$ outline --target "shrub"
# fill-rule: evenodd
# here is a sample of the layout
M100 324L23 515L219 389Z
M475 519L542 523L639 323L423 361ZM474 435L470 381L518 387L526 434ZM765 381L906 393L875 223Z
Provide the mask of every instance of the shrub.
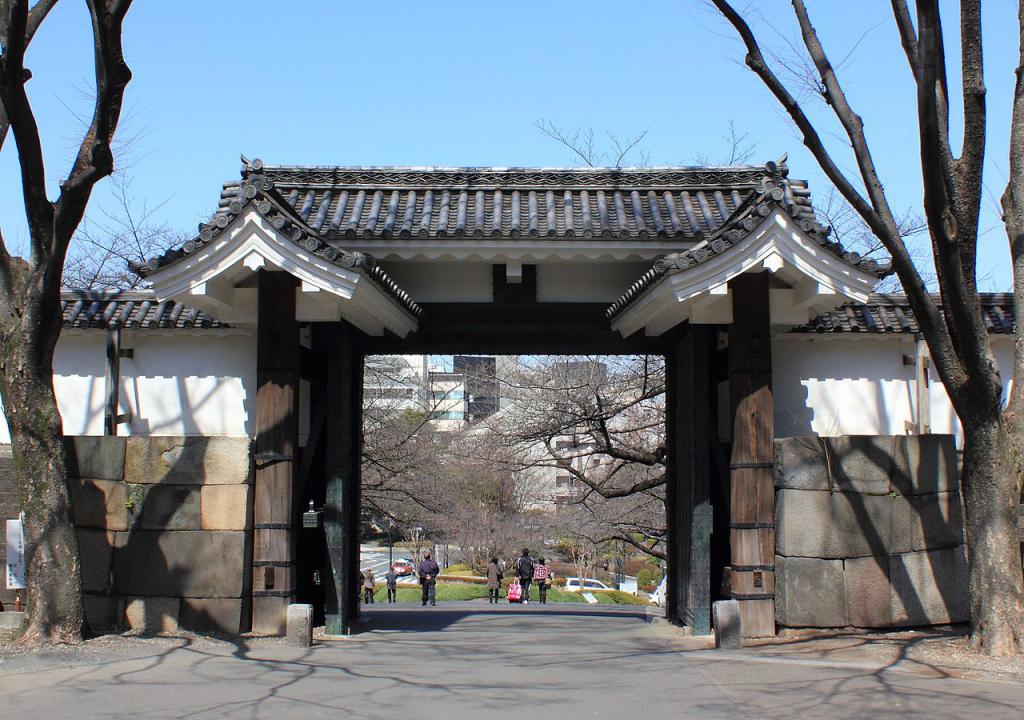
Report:
M477 574L473 568L464 564L453 564L443 570L441 574L444 575L467 575L471 576Z

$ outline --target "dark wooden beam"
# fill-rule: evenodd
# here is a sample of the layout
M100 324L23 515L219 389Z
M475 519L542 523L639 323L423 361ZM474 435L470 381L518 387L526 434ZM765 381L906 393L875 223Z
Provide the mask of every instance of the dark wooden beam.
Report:
M774 434L771 340L768 273L742 275L729 283L733 299L733 322L729 329L729 358L730 398L732 410L732 451L730 463L731 500L731 594L739 603L744 635L750 637L775 635L774 588L774 562L775 552L773 444Z
M608 303L565 303L499 302L495 303L424 303L419 329L403 338L388 334L382 337L365 337L363 347L365 354L448 353L542 354L661 354L664 350L664 340L659 337L647 337L641 331L625 339L611 329L604 313Z
M358 591L359 553L359 522L361 507L361 431L363 359L358 346L359 332L351 325L343 321L328 326L324 333L328 335L327 390L325 421L326 443L326 501L324 511L324 523L332 582L326 593L326 614L327 632L331 634L349 634L359 613Z
M253 632L280 636L285 630L287 607L293 601L296 588L293 525L293 487L298 439L299 329L296 319L296 278L284 272L260 272L258 284L257 363L255 489L253 528L252 606Z
M672 622L690 627L696 635L710 634L710 545L712 525L712 510L710 496L710 377L709 361L714 335L712 327L687 324L671 336L667 344L666 361L666 400L667 482L666 486L668 599L667 616Z

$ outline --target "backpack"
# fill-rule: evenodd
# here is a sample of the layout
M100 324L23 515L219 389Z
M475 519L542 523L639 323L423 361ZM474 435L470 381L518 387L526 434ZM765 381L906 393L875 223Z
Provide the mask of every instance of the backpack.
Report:
M513 583L508 586L507 593L507 598L509 602L516 602L520 601L521 597L521 586L517 583Z
M534 562L532 558L528 556L522 556L518 559L517 564L518 574L520 578L527 579L532 579L534 568Z

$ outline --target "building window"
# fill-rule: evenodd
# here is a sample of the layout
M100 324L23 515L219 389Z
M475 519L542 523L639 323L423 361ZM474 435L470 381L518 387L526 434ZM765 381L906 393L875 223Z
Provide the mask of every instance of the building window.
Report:
M464 416L461 411L437 411L430 414L431 419L438 420L462 420Z
M463 390L454 390L446 391L440 390L435 390L431 393L433 400L462 400L464 395Z

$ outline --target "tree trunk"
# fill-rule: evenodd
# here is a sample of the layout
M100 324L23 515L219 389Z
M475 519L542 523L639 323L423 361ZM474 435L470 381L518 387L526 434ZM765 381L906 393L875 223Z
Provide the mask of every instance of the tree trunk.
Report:
M969 588L972 620L971 637L974 648L995 655L1010 655L1020 652L1024 635L1024 592L1021 585L1021 557L1017 526L1019 496L1018 483L1012 479L1013 464L1010 436L997 408L982 416L970 419L964 418L964 456L962 479L968 539Z
M18 316L20 322L6 329L0 354L0 386L12 443L19 505L25 513L25 544L28 593L29 629L23 642L75 642L81 640L85 622L82 600L81 568L68 488L67 462L59 413L53 389L53 351L59 331L60 301L41 298L42 293L28 292L29 297Z

